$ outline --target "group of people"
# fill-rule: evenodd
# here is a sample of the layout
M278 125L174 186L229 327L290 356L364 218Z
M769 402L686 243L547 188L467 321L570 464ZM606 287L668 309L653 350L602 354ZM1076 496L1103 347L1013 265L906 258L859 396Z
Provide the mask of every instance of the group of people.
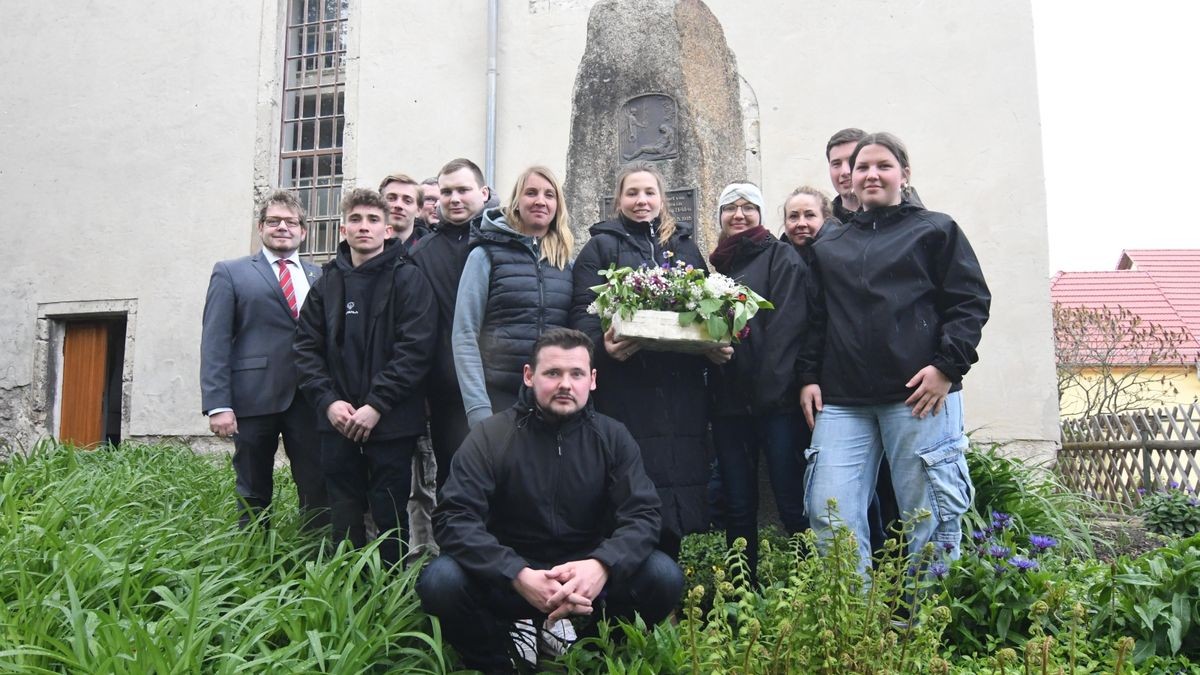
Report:
M617 173L611 218L592 226L577 256L562 186L550 169L534 166L521 173L502 208L474 162L456 158L425 183L394 173L375 190L350 189L342 201L341 241L334 259L318 270L297 255L307 232L304 210L291 193L278 191L263 201L258 214L260 253L214 266L204 312L201 385L212 432L234 440L233 461L245 524L258 518L271 501L273 457L281 434L307 523L361 547L367 540L366 512L381 532L380 556L393 565L401 560L410 496L437 493L432 525L440 553L422 572L417 591L467 665L487 671L507 668L511 626L554 627L583 614L664 619L677 603L684 581L675 560L683 535L709 528L710 483L719 487L727 538L746 537L753 582L757 564L758 457L765 455L782 524L791 533L812 526L823 544L840 521L855 533L864 570L886 520L908 518L910 551L935 540L943 556L956 556L961 517L972 499L959 391L988 316L990 296L974 252L953 219L925 209L911 189L908 151L894 135L849 129L836 133L825 149L837 198L803 185L786 198L780 238L766 229L763 193L749 181L730 183L718 199L719 244L707 257L694 242L693 224L675 221L667 206L663 175L650 163L632 162ZM744 339L697 354L648 352L638 340L621 338L588 311L606 269L680 263L715 270L748 286L775 306L752 317ZM426 435L432 456L417 452Z

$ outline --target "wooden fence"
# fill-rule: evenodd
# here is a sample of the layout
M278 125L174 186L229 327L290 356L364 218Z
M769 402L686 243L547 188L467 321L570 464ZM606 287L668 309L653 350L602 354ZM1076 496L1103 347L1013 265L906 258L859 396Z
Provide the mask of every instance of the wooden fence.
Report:
M1153 491L1176 485L1200 492L1200 404L1193 403L1174 407L1062 420L1062 448L1059 452L1056 470L1067 487L1105 500L1118 510L1131 509L1139 500L1138 490Z

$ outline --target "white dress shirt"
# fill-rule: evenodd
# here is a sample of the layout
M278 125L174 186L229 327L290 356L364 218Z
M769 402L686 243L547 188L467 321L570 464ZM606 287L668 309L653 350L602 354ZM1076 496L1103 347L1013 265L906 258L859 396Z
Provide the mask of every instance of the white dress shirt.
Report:
M291 275L292 283L297 303L297 312L301 309L311 286L307 273L300 263L300 258L297 251L293 251L291 255L286 258ZM262 251L271 268L275 274L277 281L280 275L280 270L277 262L281 258L269 249L263 248Z

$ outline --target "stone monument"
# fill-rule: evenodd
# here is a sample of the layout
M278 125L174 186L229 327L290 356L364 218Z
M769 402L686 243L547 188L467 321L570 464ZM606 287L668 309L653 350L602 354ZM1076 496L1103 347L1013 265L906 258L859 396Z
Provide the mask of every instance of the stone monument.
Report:
M615 174L624 163L641 160L654 162L666 179L668 206L677 219L695 225L697 244L705 255L715 246L718 232L716 201L725 184L746 178L745 137L736 62L717 19L702 0L601 0L592 7L588 22L586 47L577 72L573 95L572 124L564 189L578 247L589 238L587 230L592 224L611 217Z

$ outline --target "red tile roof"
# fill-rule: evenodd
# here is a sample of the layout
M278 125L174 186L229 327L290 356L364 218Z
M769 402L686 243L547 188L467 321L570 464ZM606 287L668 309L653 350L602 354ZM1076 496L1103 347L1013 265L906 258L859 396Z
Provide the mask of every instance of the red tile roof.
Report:
M1179 350L1187 363L1195 363L1200 356L1200 345L1195 338L1200 335L1200 250L1125 250L1115 271L1087 272L1059 272L1051 279L1051 296L1053 301L1067 307L1123 308L1139 316L1143 321L1174 330L1186 331L1186 337ZM1137 355L1130 349L1121 360L1128 362L1137 361Z

